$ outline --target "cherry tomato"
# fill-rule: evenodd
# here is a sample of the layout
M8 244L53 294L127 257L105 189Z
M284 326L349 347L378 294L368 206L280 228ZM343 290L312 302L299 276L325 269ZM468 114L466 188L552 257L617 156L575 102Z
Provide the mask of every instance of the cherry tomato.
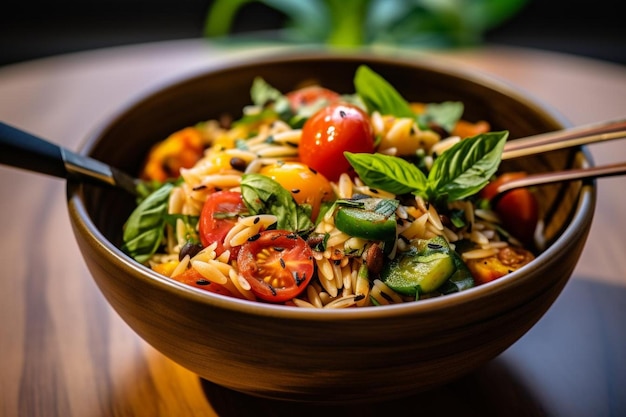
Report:
M334 200L334 193L329 181L322 174L311 169L305 164L297 162L280 162L261 168L260 173L269 177L275 180L291 193L298 204L309 204L312 209L312 220L316 219L322 202Z
M532 245L534 234L538 220L538 203L532 192L525 188L519 188L508 191L497 199L494 209L499 216L506 230L526 245ZM483 198L490 200L497 194L497 188L501 185L512 180L524 177L527 174L523 172L509 172L501 175L489 184L478 194Z
M173 279L196 288L231 297L243 298L242 296L233 294L229 289L222 285L208 281L197 271L193 268L189 268L184 272L171 278Z
M238 268L241 275L250 283L252 292L259 298L266 301L279 303L290 300L302 292L310 281L314 272L314 262L311 249L304 240L295 233L282 230L267 230L261 232L242 246L237 259Z
M217 241L216 253L218 256L227 249L231 249L231 259L235 258L239 247L233 248L223 240L232 227L236 224L238 215L248 211L239 192L225 191L219 191L209 195L203 206L200 216L199 223L199 231L201 243L206 247Z
M286 94L286 96L289 101L293 111L297 112L301 107L311 105L319 100L324 99L330 103L337 101L341 96L336 92L317 85L313 85L300 88Z
M301 161L310 167L321 173L330 181L336 181L342 172L349 172L351 166L343 154L346 151L357 153L370 153L374 151L374 131L368 115L362 110L354 105L342 103L337 103L322 109L309 118L303 126L299 150Z

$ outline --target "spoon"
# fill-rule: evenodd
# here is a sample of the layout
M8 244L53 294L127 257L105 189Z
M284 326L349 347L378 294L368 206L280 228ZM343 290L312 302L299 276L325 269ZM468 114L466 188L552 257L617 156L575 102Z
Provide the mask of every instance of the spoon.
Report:
M71 179L120 188L134 195L138 194L137 187L140 181L114 167L86 156L81 155L24 131L1 122L0 123L0 163L11 166L66 179Z

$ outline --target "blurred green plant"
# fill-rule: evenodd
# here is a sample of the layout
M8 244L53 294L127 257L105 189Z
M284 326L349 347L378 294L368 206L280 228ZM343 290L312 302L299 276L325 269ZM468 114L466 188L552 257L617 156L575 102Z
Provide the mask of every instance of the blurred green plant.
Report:
M315 43L347 47L377 44L406 45L417 45L433 47L446 47L476 45L482 42L485 32L502 24L517 13L526 4L528 0L215 0L208 11L204 28L205 38L228 38L232 33L234 23L240 10L249 3L260 3L283 14L286 19L285 25L274 35L282 41L297 43ZM246 40L259 39L255 34L240 34L238 38Z

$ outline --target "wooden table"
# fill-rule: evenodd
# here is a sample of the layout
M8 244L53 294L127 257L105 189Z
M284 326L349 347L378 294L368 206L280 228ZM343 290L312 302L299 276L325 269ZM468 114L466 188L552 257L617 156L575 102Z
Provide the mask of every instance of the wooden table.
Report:
M210 416L318 415L330 413L331 409L252 398L209 384L161 355L136 336L106 303L89 275L75 242L66 212L64 181L7 167L0 167L1 242L2 288L0 292L0 412L1 416ZM532 330L507 351L475 373L435 391L391 403L378 403L356 408L334 408L348 415L446 415L452 411L464 416L524 415L529 416L626 416L626 359L626 327L623 322L626 315L626 183L623 177L600 179L597 210L586 248L569 284L551 309ZM221 50L201 40L187 40L108 49L44 59L0 68L0 119L74 150L90 131L128 101L161 84L208 67L222 60L266 51ZM626 116L626 67L569 56L529 50L489 47L482 49L432 54L434 58L487 73L526 91L555 108L575 125ZM618 141L590 147L596 164L626 161L626 143Z

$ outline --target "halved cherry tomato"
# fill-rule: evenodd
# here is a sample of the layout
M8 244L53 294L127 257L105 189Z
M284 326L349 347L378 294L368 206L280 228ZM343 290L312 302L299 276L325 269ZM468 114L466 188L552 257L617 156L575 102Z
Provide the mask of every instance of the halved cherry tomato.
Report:
M206 247L217 241L216 253L218 256L227 249L231 249L231 260L236 258L239 247L232 248L224 239L227 234L237 221L237 216L248 211L239 192L225 191L219 191L209 195L203 206L200 216L199 223L199 232L201 243Z
M348 172L351 167L344 155L345 151L356 153L370 153L374 151L374 131L369 116L357 106L344 103L337 103L322 109L309 118L303 126L301 140L299 146L299 152L301 161L310 167L320 172L331 181L336 181L342 172Z
M531 191L525 188L518 188L507 192L496 200L494 209L500 218L506 230L519 240L526 245L532 245L535 231L538 221L538 203L535 197ZM496 196L498 187L506 182L526 176L527 174L523 172L509 172L502 174L484 188L479 194L480 197L491 200Z
M336 92L320 86L312 85L297 89L286 94L288 100L293 111L297 112L301 107L310 105L318 101L323 99L331 103L337 101L341 96Z
M308 204L312 207L312 212L311 216L312 220L316 219L322 202L334 200L334 193L329 181L322 174L311 169L305 164L297 162L280 162L261 168L260 173L269 177L275 180L291 193L298 204Z
M238 268L241 275L250 283L252 292L262 300L279 303L290 300L302 292L310 281L314 272L314 262L311 249L305 241L295 233L282 230L267 230L261 232L242 246L237 259Z
M172 279L197 288L211 292L232 297L243 298L242 296L233 294L229 289L222 285L208 281L197 271L193 268L189 268L184 272L171 278Z

